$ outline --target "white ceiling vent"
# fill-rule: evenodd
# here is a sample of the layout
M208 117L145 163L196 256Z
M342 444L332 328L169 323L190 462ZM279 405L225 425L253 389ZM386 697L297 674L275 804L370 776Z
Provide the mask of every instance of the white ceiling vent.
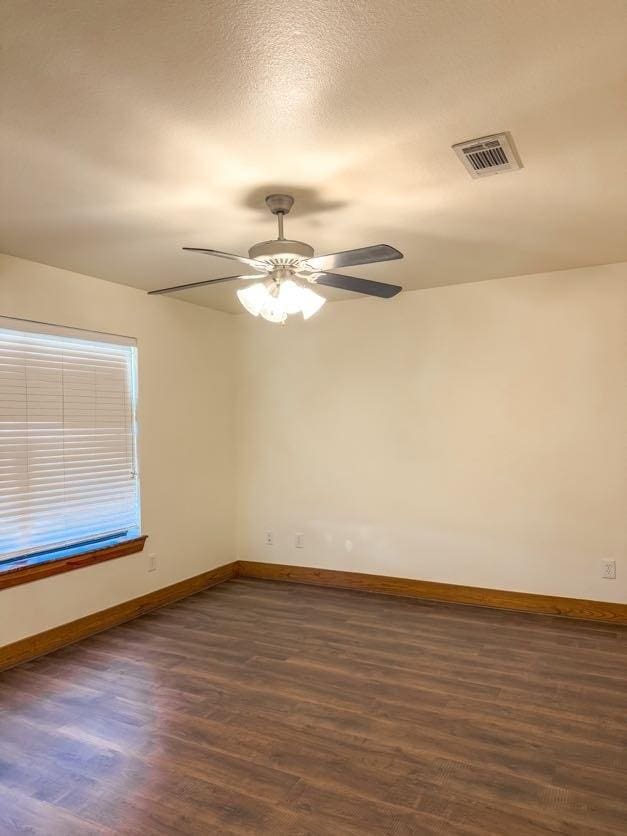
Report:
M513 147L512 139L505 133L470 140L453 145L453 149L473 179L484 177L504 172L516 170L522 167Z

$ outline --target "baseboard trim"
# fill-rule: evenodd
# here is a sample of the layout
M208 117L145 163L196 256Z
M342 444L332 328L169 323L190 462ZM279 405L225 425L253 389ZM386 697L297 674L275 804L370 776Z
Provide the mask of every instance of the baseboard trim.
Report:
M133 619L150 611L184 598L234 577L238 571L237 562L232 562L219 567L133 599L18 641L0 648L0 671L41 656L122 623Z
M322 586L356 590L452 603L518 611L627 625L627 604L614 603L467 586L353 572L250 561L239 561L237 575L244 577L287 581Z
M249 561L234 561L206 572L136 598L26 638L0 648L0 671L41 656L135 618L160 607L170 604L237 576L291 582L461 604L588 620L627 626L627 604L596 601L475 587L328 569Z

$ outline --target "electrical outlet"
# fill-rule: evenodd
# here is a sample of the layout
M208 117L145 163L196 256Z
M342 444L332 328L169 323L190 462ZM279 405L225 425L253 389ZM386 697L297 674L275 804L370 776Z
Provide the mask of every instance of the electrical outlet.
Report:
M300 549L304 548L304 534L302 533L296 533L295 538L295 547Z
M616 560L602 560L601 564L602 568L601 577L605 579L616 579Z
M268 531L265 535L265 543L268 547L273 545L273 536L272 532Z
M157 567L157 557L156 553L148 553L148 572L152 572L156 571Z

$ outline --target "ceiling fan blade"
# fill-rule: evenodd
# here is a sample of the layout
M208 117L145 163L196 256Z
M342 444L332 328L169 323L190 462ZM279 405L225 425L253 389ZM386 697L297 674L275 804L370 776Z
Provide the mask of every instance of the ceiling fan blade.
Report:
M258 275L238 275L226 277L206 280L196 282L188 283L180 285L148 291L148 295L154 295L163 294L190 289L217 283L227 282L240 279L256 279L263 278Z
M385 244L380 244L362 248L309 258L303 265L316 270L325 270L378 262L403 258L403 254L395 248Z
M383 298L390 298L398 294L402 289L402 287L385 283L377 282L355 277L332 273L325 272L318 275L315 279L315 283L322 285L363 294Z
M237 261L252 267L263 272L268 272L270 267L263 261L211 249L187 247L182 247L183 250L205 254Z

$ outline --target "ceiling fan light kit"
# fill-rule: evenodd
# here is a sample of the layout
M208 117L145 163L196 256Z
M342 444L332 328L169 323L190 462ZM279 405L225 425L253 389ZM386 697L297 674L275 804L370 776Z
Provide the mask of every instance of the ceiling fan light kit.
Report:
M254 316L261 316L268 321L284 323L289 314L301 313L306 321L321 308L326 299L293 279L288 278L278 282L273 279L268 279L261 283L257 283L236 291L239 300L246 310Z
M237 291L238 299L245 309L254 316L260 316L270 322L284 324L289 315L300 313L306 321L322 307L326 299L312 289L310 285L320 285L342 289L381 298L390 298L402 291L402 287L329 272L331 269L403 258L402 253L389 245L383 244L315 257L314 250L308 243L284 238L284 217L292 208L294 201L291 195L273 194L266 197L266 204L278 221L278 239L254 244L249 250L248 257L240 256L209 249L186 247L182 249L237 261L256 271L256 273L207 280L150 291L150 295L167 293L234 280L261 280Z

